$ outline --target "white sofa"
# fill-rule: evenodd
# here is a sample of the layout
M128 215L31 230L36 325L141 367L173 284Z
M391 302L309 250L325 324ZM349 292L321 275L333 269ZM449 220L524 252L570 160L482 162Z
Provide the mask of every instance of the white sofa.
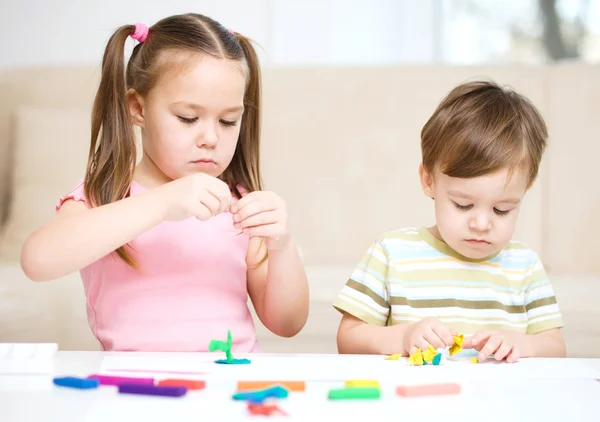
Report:
M566 323L564 331L570 356L600 356L600 311L595 300L600 297L600 250L595 239L600 238L600 227L594 220L600 213L600 193L596 164L600 149L600 67L574 64L555 66L450 67L276 68L264 69L263 174L267 188L277 191L288 203L292 226L304 255L311 286L311 315L304 332L292 339L278 339L259 326L259 337L264 351L336 352L335 337L340 316L331 308L331 302L372 239L383 231L400 227L432 224L432 204L421 192L417 177L420 129L439 101L457 82L483 77L512 86L529 97L541 110L550 128L550 146L542 166L540 178L526 198L516 235L540 253L553 281ZM17 265L21 244L30 232L53 216L55 201L82 177L89 145L89 112L99 74L98 67L71 67L11 69L0 74L0 341L57 341L62 349L98 349L86 323L83 290L77 273L49 283L29 282Z

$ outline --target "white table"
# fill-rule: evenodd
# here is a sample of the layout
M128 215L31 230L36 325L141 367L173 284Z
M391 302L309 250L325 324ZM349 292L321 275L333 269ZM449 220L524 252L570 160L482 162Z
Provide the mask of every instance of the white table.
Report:
M600 359L523 360L516 364L470 364L459 367L450 362L443 366L409 367L399 361L384 361L383 356L297 355L251 355L252 364L239 368L218 366L218 372L207 376L206 390L190 392L183 398L167 398L118 394L115 387L103 387L93 390L76 390L57 387L52 384L53 376L85 376L99 371L105 357L111 360L124 358L137 362L154 359L179 365L198 362L204 366L212 364L213 354L194 354L71 352L58 352L55 361L55 374L43 376L26 375L0 376L0 421L159 421L163 422L194 421L261 420L265 418L249 415L243 402L231 400L236 379L255 379L262 370L274 372L282 379L299 379L298 374L306 373L307 392L290 393L290 397L278 403L290 416L274 418L278 420L315 420L320 416L333 420L359 420L363 422L386 420L419 422L424 421L591 421L600 419ZM378 400L346 401L329 401L326 396L329 389L343 386L343 380L357 378L380 379L382 387L382 397ZM403 398L395 395L396 386L407 383L441 380L454 380L462 385L461 395L415 398ZM347 372L342 379L316 380L320 373L325 378L335 373L336 368L345 367ZM272 378L273 373L264 375L266 379Z

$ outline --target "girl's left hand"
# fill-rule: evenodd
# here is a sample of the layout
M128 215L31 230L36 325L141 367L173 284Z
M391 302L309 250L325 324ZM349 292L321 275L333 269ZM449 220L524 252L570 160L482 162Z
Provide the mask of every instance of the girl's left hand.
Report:
M260 237L264 239L268 250L276 250L283 249L288 243L291 237L288 225L288 219L286 203L279 196L272 192L266 191L256 191L249 193L241 190L242 198L232 205L230 211L233 215L234 227L249 235L251 237Z

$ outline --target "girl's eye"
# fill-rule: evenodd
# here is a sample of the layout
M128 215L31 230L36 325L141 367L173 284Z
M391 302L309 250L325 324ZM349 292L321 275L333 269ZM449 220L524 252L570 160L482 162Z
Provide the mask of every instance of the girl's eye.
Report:
M191 124L197 121L198 119L197 117L193 118L188 118L181 116L177 116L180 121L187 124Z

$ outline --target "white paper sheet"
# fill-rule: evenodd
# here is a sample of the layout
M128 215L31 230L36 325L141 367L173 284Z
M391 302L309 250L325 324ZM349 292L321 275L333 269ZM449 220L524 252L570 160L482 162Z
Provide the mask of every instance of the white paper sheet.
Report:
M172 356L165 355L136 357L123 356L105 357L100 372L106 374L162 377L175 376L195 379L232 380L293 380L316 381L337 381L351 379L376 379L398 383L436 382L478 380L500 380L512 381L520 379L591 379L600 378L600 372L576 360L562 359L523 359L513 364L490 362L471 364L467 358L447 362L442 366L429 365L417 367L406 366L406 359L395 361L384 360L384 356L328 355L263 355L235 356L239 358L248 357L253 361L247 365L221 365L214 362L221 355L207 354Z

